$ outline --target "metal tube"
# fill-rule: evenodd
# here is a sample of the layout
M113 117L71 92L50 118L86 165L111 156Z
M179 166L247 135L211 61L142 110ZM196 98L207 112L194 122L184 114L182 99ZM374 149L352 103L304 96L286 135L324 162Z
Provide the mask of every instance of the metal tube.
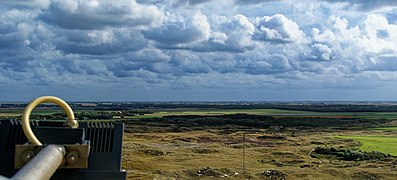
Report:
M49 145L43 149L31 160L10 179L15 180L46 180L51 178L51 177L62 163L64 158L65 152L65 148L60 146L53 145Z
M8 180L10 179L1 175L0 176L0 180Z

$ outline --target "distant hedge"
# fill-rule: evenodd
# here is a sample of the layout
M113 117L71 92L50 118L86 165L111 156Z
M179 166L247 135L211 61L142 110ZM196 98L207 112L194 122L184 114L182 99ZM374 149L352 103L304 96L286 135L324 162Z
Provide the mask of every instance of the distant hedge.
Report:
M331 147L317 147L314 149L314 153L318 154L329 155L333 155L343 160L351 161L364 160L382 160L392 156L389 154L385 154L377 151L365 152L359 151L355 151L348 149L338 149ZM312 158L317 156L315 154L311 154Z
M365 126L366 127L386 122L386 120L372 120L357 118L333 118L311 117L285 117L277 118L270 116L260 115L238 114L231 114L227 115L223 115L205 116L195 115L173 116L165 116L161 118L146 118L143 120L136 121L134 120L128 121L130 120L124 121L127 123L136 123L155 126L163 126L176 125L180 127L214 126L234 125L250 127L265 128L272 126L295 127L299 126L308 127L361 127Z

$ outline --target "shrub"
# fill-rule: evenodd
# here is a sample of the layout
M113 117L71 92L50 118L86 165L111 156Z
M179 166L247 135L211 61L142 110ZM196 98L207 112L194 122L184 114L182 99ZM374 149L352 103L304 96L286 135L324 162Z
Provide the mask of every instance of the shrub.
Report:
M329 155L333 155L343 160L351 161L362 160L382 160L389 157L391 156L389 154L385 154L377 151L366 152L356 151L348 149L337 149L332 147L328 148L329 147L323 147L319 146L314 148L314 152L317 154ZM319 156L313 155L311 156L313 157L317 157Z

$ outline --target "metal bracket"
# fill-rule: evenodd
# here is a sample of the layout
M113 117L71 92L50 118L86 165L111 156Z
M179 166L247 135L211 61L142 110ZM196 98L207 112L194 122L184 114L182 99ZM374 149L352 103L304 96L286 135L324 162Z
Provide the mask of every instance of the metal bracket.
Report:
M90 148L88 144L67 144L65 145L58 145L64 147L66 151L65 155L64 160L59 168L64 169L76 169L74 168L87 169L88 167L88 160ZM14 168L16 169L20 169L45 147L46 146L32 145L15 145Z

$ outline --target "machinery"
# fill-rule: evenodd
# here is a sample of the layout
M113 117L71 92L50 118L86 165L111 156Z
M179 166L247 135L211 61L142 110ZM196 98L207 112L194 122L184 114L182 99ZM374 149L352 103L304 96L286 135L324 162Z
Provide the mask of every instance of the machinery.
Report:
M22 117L22 121L14 120L0 121L0 180L11 178L12 179L28 179L28 180L41 179L126 179L126 172L121 170L121 162L123 133L124 125L120 123L94 122L77 122L74 117L74 113L68 104L59 98L51 96L43 96L32 101L25 109ZM60 106L64 110L67 115L68 119L66 123L57 121L29 121L30 114L35 107L42 103L54 103Z

